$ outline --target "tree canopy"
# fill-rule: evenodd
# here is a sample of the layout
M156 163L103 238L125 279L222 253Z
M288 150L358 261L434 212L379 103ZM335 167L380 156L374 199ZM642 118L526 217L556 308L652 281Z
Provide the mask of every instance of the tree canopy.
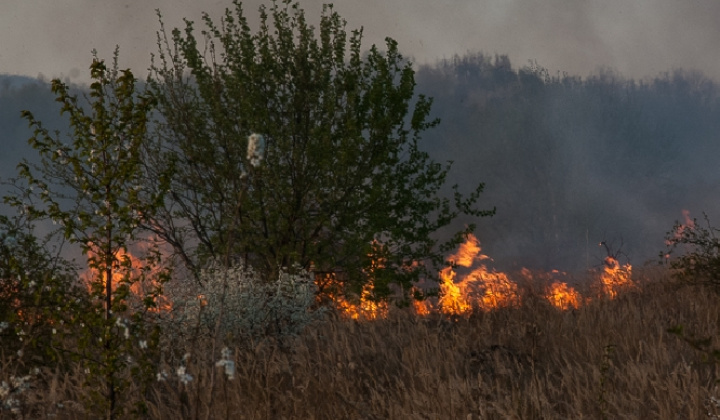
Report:
M361 282L372 269L377 293L388 295L390 282L408 285L427 269L426 261L442 262L442 252L457 243L461 234L442 244L433 235L462 213L483 216L493 213L473 208L484 186L479 184L467 198L455 191L454 200L438 195L450 166L434 162L417 146L421 133L439 123L429 117L432 100L415 92L414 69L398 50L397 42L387 38L384 52L375 46L362 52L362 29L346 33L344 20L329 6L324 6L318 29L309 24L299 4L287 1L260 8L260 27L253 33L238 1L217 25L207 14L203 18L205 28L197 37L194 23L188 20L184 29L158 33L159 54L155 57L149 81L150 90L157 99L160 116L156 135L164 144L149 167L174 169L169 197L160 213L145 225L168 241L194 270L211 258L234 262L241 259L271 277L281 268L297 266L344 273L344 280ZM249 139L262 140L261 156L248 152Z

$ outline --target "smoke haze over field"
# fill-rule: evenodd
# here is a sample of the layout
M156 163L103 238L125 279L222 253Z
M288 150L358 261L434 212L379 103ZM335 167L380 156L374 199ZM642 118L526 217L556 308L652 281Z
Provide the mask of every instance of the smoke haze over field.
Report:
M335 0L335 8L348 22L349 29L364 27L367 47L372 43L382 44L384 37L391 36L399 42L401 52L421 63L434 63L437 59L477 51L507 54L516 66L535 60L552 71L563 71L584 76L606 66L617 70L626 77L640 78L676 68L697 69L716 80L720 79L720 68L715 47L720 44L720 3L716 0L698 0L687 2L672 0L616 0L596 1L554 0L454 0L450 5L431 0ZM216 18L231 4L227 1L153 0L144 1L78 0L51 2L39 0L9 0L0 6L0 73L86 79L91 50L96 49L101 57L110 57L116 44L121 48L121 65L132 67L139 76L148 68L150 54L156 51L155 38L158 22L154 10L161 9L167 28L180 27L184 16L199 23L201 10ZM257 19L257 9L261 0L243 1L246 16L254 23ZM300 2L312 20L319 14L322 2L312 0Z
M417 91L435 98L432 116L442 118L442 124L424 135L422 145L438 162L455 161L448 180L467 190L480 181L487 184L480 206L499 208L496 217L480 220L478 236L487 254L508 268L584 269L601 261L603 250L596 243L606 239L616 250L621 240L634 265L655 258L663 246L663 236L687 208L695 218L705 210L717 224L720 169L717 164L720 148L720 64L715 51L720 42L720 1L714 0L683 2L664 0L611 1L529 0L453 1L453 8L428 0L337 0L334 7L348 22L348 30L364 26L364 45L381 44L385 35L398 40L400 52L418 62ZM19 158L34 156L25 141L31 134L19 111L28 108L51 129L64 127L48 85L31 78L41 75L86 83L93 47L101 58L110 58L116 44L120 45L120 67L131 67L142 79L156 50L157 8L161 9L166 28L183 27L182 17L196 21L195 30L201 30L200 12L207 9L216 23L228 2L157 1L119 3L106 0L70 0L59 2L15 1L0 4L0 143L5 148L0 160L0 178L12 176ZM316 22L322 2L306 1L301 4L311 22ZM259 0L244 2L245 17L256 24ZM548 69L530 66L529 59ZM489 56L466 52L487 51ZM11 78L2 74L30 75Z

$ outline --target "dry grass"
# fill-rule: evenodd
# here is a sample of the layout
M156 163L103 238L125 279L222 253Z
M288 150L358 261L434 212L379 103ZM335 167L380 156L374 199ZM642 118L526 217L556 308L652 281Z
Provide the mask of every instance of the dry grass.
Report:
M720 307L717 294L701 287L676 287L661 281L644 281L640 290L625 292L613 301L597 299L576 310L560 311L527 290L521 307L507 308L456 319L433 316L421 318L399 310L392 312L387 320L368 322L330 320L309 330L302 336L291 340L235 343L233 353L237 366L236 377L230 381L216 364L220 351L209 343L173 343L175 354L191 353L186 366L193 380L184 385L171 374L169 380L157 382L145 397L149 405L148 418L159 419L542 419L622 418L687 419L720 417L720 408L712 400L720 395L718 365L705 362L705 354L666 330L679 324L696 337L720 337ZM77 403L83 400L83 372L73 371L61 375L48 370L41 373L33 388L26 391L24 412L31 418L93 418L97 415ZM168 356L158 368L174 373L179 361Z

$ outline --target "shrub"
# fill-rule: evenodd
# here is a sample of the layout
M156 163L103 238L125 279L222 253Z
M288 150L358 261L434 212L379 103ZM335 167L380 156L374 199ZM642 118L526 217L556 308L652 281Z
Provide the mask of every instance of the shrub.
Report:
M317 289L310 274L303 269L294 274L281 269L278 278L273 281L263 280L258 272L243 263L224 268L224 264L213 261L209 266L201 271L200 282L193 285L187 283L168 284L166 292L173 305L170 328L179 328L183 331L192 331L201 335L217 334L224 338L258 338L267 337L282 338L299 334L309 323L321 318L324 312L323 308L314 308Z
M663 258L669 262L670 266L674 271L674 276L682 281L690 283L704 283L720 287L720 240L717 236L720 230L711 225L708 216L704 213L705 226L698 225L697 220L687 218L686 223L676 222L673 228L666 236L666 243L669 249L666 253L662 254ZM679 251L684 253L674 258L670 258L672 254Z

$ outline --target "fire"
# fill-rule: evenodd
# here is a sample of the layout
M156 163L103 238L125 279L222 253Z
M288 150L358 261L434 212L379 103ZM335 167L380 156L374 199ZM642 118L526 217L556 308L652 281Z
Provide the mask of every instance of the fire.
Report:
M446 314L455 315L465 314L471 310L472 306L468 300L465 289L466 283L455 284L455 280L456 274L452 267L447 267L440 271L441 282L440 287L442 294L439 300L439 304L442 312Z
M446 258L450 265L439 271L439 298L433 298L412 302L414 313L420 316L426 316L434 312L446 315L468 315L474 310L488 311L499 308L521 305L518 283L512 281L507 274L490 269L483 262L491 258L481 253L482 249L478 240L474 235L468 234L466 241L459 246L457 253ZM387 317L388 303L374 301L373 296L373 281L368 282L363 289L357 303L348 300L342 292L342 286L333 272L316 275L316 281L323 297L330 299L343 316L350 319L361 319L370 320ZM537 280L529 270L523 268L522 275L530 284L539 279L544 286L543 298L559 310L577 309L589 299L583 299L581 294L565 282L558 280L558 277L567 274L556 270L540 274ZM616 298L619 292L634 285L631 279L632 266L628 264L621 265L616 258L609 256L604 261L603 271L599 273L599 283L603 293L612 299ZM369 272L382 265L382 260L376 259Z
M421 300L412 300L413 308L416 315L423 316L429 316L432 311L432 306L428 300L419 301Z
M154 278L161 270L157 268L145 273L142 277L144 264L143 261L136 257L131 253L121 249L114 254L114 262L111 287L112 285L113 292L121 282L129 278L141 280L133 282L130 286L130 290L134 296L141 300L150 293L156 285ZM80 277L85 283L88 289L91 291L93 278L101 277L103 290L107 282L106 275L104 268L100 266L100 269L91 268ZM151 309L154 311L168 311L172 309L172 303L164 296L159 296L154 299L156 307ZM88 256L91 258L96 257L97 254L90 251Z
M573 288L562 282L556 281L547 288L546 296L552 305L561 310L567 310L571 308L578 309L582 299L580 294Z
M377 302L372 299L374 286L372 282L368 282L363 288L360 298L360 302L359 305L351 305L345 300L341 300L339 303L344 314L348 317L354 319L363 319L370 320L387 317L388 306L386 302Z
M632 267L629 263L621 266L617 259L611 256L605 257L603 271L600 276L601 287L603 292L612 299L616 298L619 291L634 286L634 284L631 279L631 273Z
M371 320L387 317L388 310L388 306L387 302L374 299L374 287L373 276L376 271L383 268L386 260L382 257L384 250L383 246L379 241L375 240L371 244L371 252L367 255L371 258L370 265L364 274L368 277L368 281L363 287L359 297L359 302L356 304L349 300L345 295L344 285L338 280L338 273L332 272L316 273L315 278L316 283L320 292L318 299L329 299L344 318Z
M439 272L441 297L438 302L440 311L445 314L458 315L468 314L475 307L485 310L495 309L500 307L516 305L519 301L517 285L509 279L505 273L493 271L489 271L485 265L481 265L459 281L456 281L457 274L453 267L447 267ZM460 246L457 254L448 257L448 262L464 267L471 267L478 261L489 259L486 255L481 254L481 247L475 235L469 234L465 243Z
M386 317L388 310L387 302L378 302L373 299L373 293L374 285L371 281L365 284L363 288L357 304L354 303L346 297L343 291L343 285L338 281L337 274L333 272L316 274L315 279L319 289L318 300L321 305L323 298L331 301L342 317L349 319L364 320L372 320Z

